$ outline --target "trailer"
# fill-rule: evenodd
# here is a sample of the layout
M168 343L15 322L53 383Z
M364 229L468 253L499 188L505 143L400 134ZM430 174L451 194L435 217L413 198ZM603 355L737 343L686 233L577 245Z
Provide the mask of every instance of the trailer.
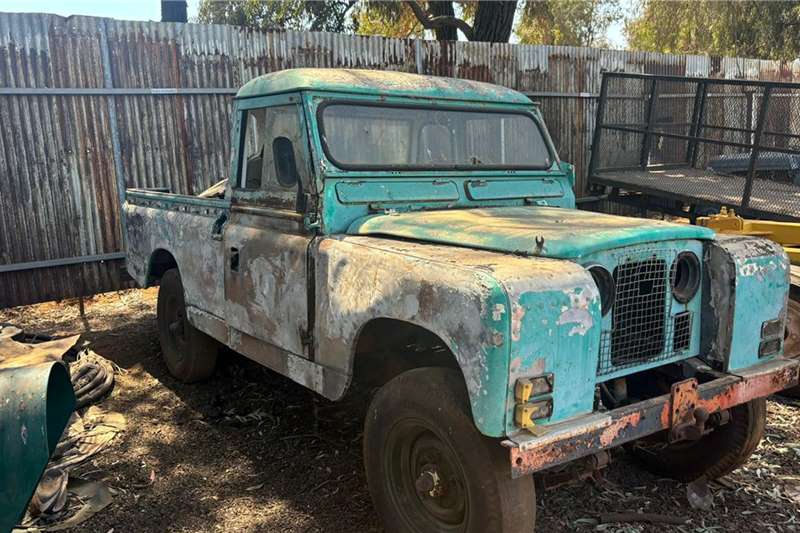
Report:
M800 221L800 84L775 82L618 73L603 74L588 174L590 186L595 194L607 194L614 201L649 210L685 216L694 222L697 216L718 212L721 207L734 207L743 217L764 220Z

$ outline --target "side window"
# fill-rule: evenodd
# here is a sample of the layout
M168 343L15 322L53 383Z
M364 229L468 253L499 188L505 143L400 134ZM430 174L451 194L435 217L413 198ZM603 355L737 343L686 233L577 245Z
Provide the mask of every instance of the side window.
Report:
M244 144L238 185L241 195L274 207L295 209L301 185L309 182L309 166L306 156L306 140L305 133L302 129L297 105L284 105L272 107L246 110Z

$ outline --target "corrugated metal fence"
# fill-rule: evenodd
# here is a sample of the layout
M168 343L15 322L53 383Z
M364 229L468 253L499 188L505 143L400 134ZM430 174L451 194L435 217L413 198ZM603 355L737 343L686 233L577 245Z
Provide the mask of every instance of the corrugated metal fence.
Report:
M226 176L229 153L229 129L232 93L248 79L273 70L302 66L368 68L467 78L500 84L525 92L540 103L562 158L577 164L577 193L583 192L600 75L603 70L736 78L800 81L800 63L557 47L457 42L453 43L318 33L254 31L232 26L123 21L88 17L0 13L0 308L123 288L119 202L125 187L167 187L179 193L196 193Z

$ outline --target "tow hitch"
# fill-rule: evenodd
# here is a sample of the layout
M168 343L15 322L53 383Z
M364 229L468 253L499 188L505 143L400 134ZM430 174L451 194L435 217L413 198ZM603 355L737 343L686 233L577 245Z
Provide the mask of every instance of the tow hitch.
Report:
M700 405L697 389L699 384L696 379L692 378L671 385L671 412L670 429L668 439L670 443L685 440L697 440L703 436L710 414L707 408Z

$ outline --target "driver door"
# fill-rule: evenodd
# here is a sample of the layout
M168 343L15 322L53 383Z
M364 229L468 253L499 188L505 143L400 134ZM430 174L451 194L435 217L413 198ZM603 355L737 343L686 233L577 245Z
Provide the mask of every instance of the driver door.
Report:
M232 188L231 217L224 230L226 317L229 327L294 354L307 357L308 319L308 250L313 236L305 230L303 218L305 192L312 183L305 122L296 95L257 99L255 106L242 111L240 152L236 180Z

